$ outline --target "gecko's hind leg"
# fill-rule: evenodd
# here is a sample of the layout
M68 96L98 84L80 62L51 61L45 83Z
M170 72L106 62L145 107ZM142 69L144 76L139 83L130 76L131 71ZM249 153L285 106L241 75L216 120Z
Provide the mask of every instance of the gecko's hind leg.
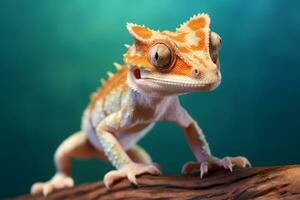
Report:
M71 158L78 159L87 159L93 157L97 157L103 160L106 159L104 155L93 147L88 140L86 134L81 131L76 133L75 133L68 138L60 145L56 151L54 158L57 171L53 178L46 182L39 182L32 185L31 190L31 194L37 194L42 193L46 196L47 195L55 190L74 186L74 180L70 177L71 173Z

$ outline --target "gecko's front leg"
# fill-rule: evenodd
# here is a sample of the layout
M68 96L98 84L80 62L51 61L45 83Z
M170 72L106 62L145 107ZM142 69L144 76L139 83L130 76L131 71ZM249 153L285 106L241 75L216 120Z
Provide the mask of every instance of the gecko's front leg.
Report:
M241 156L233 157L225 157L221 159L216 157L211 154L209 146L202 131L195 121L194 121L184 109L182 109L182 113L180 114L181 118L179 119L178 124L184 129L185 135L192 151L198 162L187 162L183 167L182 172L185 174L191 173L195 169L200 171L200 176L201 178L210 170L218 169L223 168L231 170L235 166L239 168L245 168L248 164L250 167L250 163L247 158Z
M157 166L153 164L136 163L132 161L116 138L113 133L117 131L121 131L129 128L132 124L131 120L124 119L124 116L122 116L122 112L118 112L110 115L101 122L97 127L97 134L100 142L103 148L104 152L108 159L111 163L116 169L109 172L104 176L104 185L108 188L116 181L123 178L128 178L129 181L134 184L137 184L136 176L147 173L154 175L160 175L161 173Z

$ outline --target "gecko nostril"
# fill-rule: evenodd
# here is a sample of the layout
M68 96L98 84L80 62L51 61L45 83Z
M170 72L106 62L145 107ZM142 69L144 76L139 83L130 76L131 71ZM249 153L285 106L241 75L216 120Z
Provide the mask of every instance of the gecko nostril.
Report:
M199 69L195 68L193 69L192 70L192 76L195 78L201 77L200 76L201 73Z

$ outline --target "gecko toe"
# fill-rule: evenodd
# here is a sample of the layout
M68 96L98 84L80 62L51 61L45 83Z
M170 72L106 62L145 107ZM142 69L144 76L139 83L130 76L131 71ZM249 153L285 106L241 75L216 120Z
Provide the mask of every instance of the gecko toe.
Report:
M127 174L128 179L132 184L137 185L138 185L137 180L135 174L130 172L130 173Z
M31 188L31 194L33 195L41 193L43 190L43 183L39 182L34 184L33 184Z
M200 178L203 178L204 175L207 174L208 170L208 163L206 162L202 162L200 166Z
M47 196L54 191L57 190L65 188L69 188L74 186L74 182L72 178L62 174L58 173L53 178L46 182L39 182L32 185L31 190L31 194L42 194L46 197Z

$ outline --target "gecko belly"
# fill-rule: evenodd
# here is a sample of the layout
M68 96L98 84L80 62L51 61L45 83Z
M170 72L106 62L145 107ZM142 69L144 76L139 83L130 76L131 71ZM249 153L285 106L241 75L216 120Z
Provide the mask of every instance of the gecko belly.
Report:
M140 140L146 133L152 129L155 123L146 123L144 124L138 124L125 131L113 133L116 138L124 149L128 150ZM87 135L88 139L93 146L97 149L103 152L103 149L100 143L96 133L95 126L93 126L91 113L87 110L84 113L82 121L82 129Z

